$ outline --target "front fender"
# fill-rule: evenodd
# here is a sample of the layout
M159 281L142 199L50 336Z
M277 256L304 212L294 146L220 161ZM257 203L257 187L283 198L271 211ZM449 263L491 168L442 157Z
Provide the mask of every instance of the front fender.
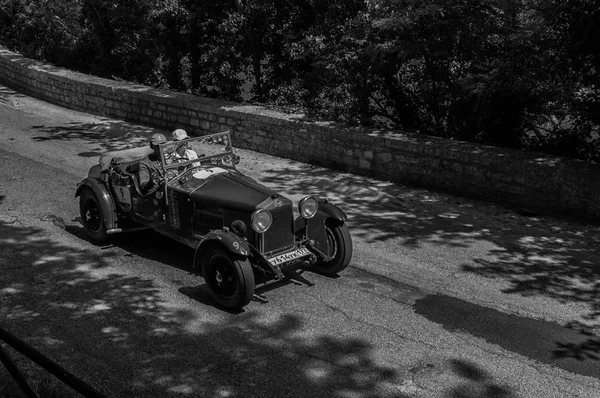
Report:
M295 232L304 229L315 231L323 228L324 224L329 220L333 220L335 223L342 224L348 219L347 214L340 208L336 205L323 200L319 200L319 209L317 213L313 218L306 220L301 217L297 217L294 222Z
M102 181L94 177L88 177L78 184L75 196L76 197L80 196L83 189L91 189L97 197L105 226L108 230L116 228L117 213L115 204L108 190Z
M326 223L332 223L336 225L342 225L347 219L347 214L340 208L336 205L323 200L319 200L319 209L316 215L310 219L307 220L299 216L295 219L294 224L295 231L297 235L304 235L309 239L314 241L314 246L321 251L327 253L329 252L329 246L325 226Z
M320 199L319 204L319 212L324 214L327 218L331 218L341 223L345 222L347 219L347 214L340 208L336 205L325 201Z
M251 251L248 243L244 240L234 233L223 229L214 230L205 235L196 249L194 257L194 265L198 263L203 250L208 245L214 243L220 244L222 246L232 253L244 257L249 256Z

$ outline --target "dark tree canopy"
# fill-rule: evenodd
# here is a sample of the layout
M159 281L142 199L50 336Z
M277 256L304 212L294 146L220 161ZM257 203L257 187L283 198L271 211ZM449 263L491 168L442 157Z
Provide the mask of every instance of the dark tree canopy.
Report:
M593 0L369 0L115 0L0 0L0 42L23 54L93 74L203 95L256 103L306 113L309 117L340 121L346 124L400 129L448 138L537 151L600 162L600 3Z

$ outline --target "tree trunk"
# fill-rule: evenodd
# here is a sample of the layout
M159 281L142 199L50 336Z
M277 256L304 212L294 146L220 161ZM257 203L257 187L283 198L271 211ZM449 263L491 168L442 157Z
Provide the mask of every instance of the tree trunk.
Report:
M253 68L253 74L255 79L256 91L260 102L264 99L264 95L262 81L261 58L261 52L259 39L254 26L250 26L248 22L244 22L244 28L250 52L251 52ZM240 14L243 14L244 10L244 5L242 4L242 0L234 0L236 6Z
M191 30L190 49L191 75L191 88L194 90L200 87L201 68L200 61L201 55L199 45L199 39L198 41L199 34L198 23L195 16L192 22Z

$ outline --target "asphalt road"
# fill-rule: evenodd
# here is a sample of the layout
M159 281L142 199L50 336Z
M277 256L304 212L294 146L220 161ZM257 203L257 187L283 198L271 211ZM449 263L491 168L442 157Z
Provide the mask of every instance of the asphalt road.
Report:
M241 170L295 200L309 193L322 193L348 211L356 251L350 268L334 279L307 272L294 273L295 282L278 285L261 292L269 303L251 302L242 313L228 313L214 306L201 279L189 272L192 251L153 232L123 235L105 247L88 242L79 223L75 187L104 151L144 144L153 129L58 108L0 87L0 323L111 397L205 396L209 397L600 397L600 372L594 377L594 367L600 370L600 340L599 227L565 220L526 217L497 206L359 177L243 150ZM538 340L554 354L550 360L530 349ZM481 329L497 321L523 333ZM582 362L584 370L560 364L559 358Z

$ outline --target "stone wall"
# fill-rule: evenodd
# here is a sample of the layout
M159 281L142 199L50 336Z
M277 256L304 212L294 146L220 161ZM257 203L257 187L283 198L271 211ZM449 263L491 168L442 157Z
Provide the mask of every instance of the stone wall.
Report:
M285 115L254 106L204 98L99 78L45 65L0 48L0 83L21 92L67 108L170 130L181 127L193 134L230 130L238 147L396 182L442 190L462 195L495 200L535 211L558 213L600 220L600 165L537 154L503 149L400 132L350 128L329 123L311 122L301 116Z

